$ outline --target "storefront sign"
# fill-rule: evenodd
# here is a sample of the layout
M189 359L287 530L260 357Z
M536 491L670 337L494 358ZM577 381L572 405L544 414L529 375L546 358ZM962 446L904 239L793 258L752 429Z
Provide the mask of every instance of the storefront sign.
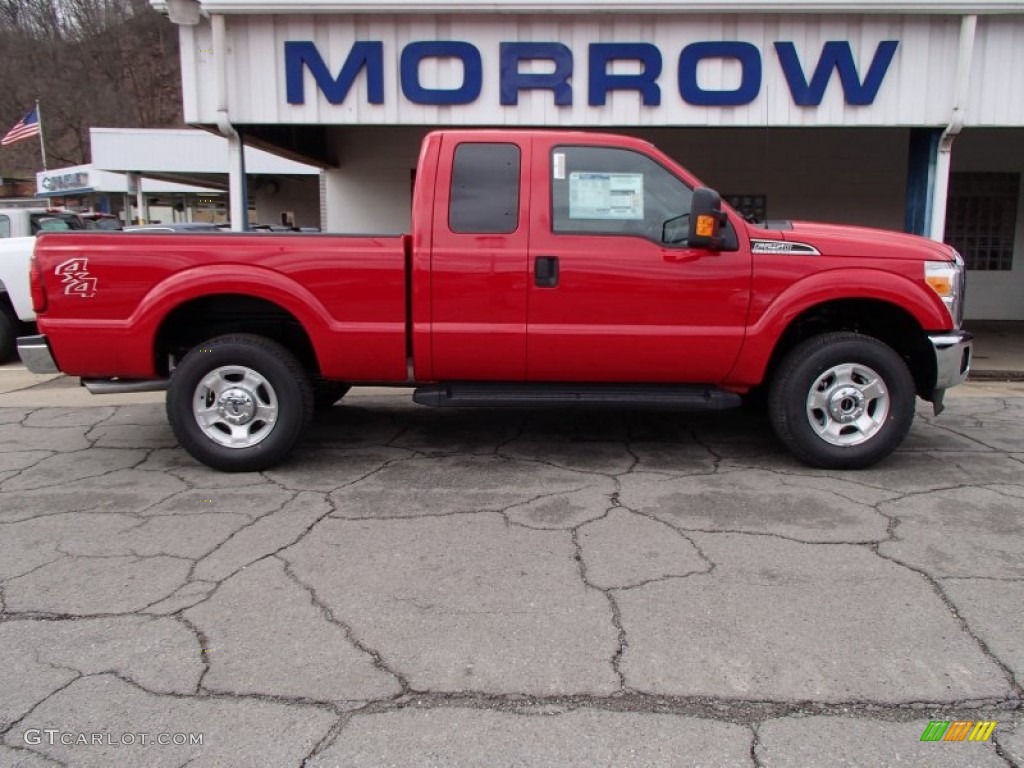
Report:
M836 73L846 104L857 106L873 104L898 48L899 40L879 41L870 62L857 62L849 41L833 40L825 42L815 61L802 60L793 41L775 41L770 65L779 67L796 106L819 106ZM766 56L755 44L741 41L705 41L684 45L676 60L679 99L690 105L728 107L749 104L761 94ZM485 75L481 53L474 44L463 41L415 41L403 46L397 64L402 95L411 103L430 105L462 105L474 103L480 96ZM305 73L310 72L317 88L330 104L344 104L358 78L365 75L367 103L380 105L385 101L385 44L381 41L355 41L335 75L313 41L285 41L284 58L287 103L300 106L306 102ZM648 42L599 43L587 46L587 103L591 106L604 106L610 91L634 91L640 95L643 106L661 106L663 96L660 79L666 59L661 49ZM498 50L499 72L487 75L498 77L501 105L517 105L521 90L550 90L556 106L571 106L575 97L572 81L577 58L566 44L553 42L501 42ZM424 86L419 67L428 60L458 60L462 66L461 82L445 88ZM736 87L723 89L702 87L697 72L705 61L737 62L740 76ZM522 61L549 61L550 73L522 72ZM613 72L615 62L632 62L639 72L627 74Z
M43 192L55 193L72 190L81 190L89 188L90 184L89 172L85 171L71 172L39 175L39 186Z

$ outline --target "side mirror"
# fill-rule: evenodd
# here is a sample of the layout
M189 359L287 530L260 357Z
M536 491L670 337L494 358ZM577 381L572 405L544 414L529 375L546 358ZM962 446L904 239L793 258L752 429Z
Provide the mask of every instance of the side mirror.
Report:
M695 189L692 197L687 242L690 247L712 250L720 250L722 246L720 234L721 227L726 221L726 217L721 210L721 199L719 194L713 190L705 187Z

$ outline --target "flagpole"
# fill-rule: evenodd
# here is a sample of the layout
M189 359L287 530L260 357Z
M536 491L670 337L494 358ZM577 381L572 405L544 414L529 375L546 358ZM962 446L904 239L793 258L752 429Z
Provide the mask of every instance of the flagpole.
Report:
M39 101L38 98L35 102L36 108L36 116L39 128L40 147L42 159L43 169L44 171L48 170L47 163L43 130Z

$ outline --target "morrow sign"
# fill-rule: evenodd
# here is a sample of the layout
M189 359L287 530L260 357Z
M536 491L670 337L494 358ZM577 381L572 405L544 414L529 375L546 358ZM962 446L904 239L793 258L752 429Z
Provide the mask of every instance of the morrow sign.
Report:
M899 46L899 40L880 40L869 63L858 65L848 40L826 41L814 64L801 60L793 41L778 41L773 44L775 62L781 70L794 103L799 106L819 106L836 73L847 105L873 104ZM728 107L749 104L761 94L765 58L758 46L746 41L701 41L684 46L676 61L679 98L690 105ZM398 64L401 92L409 102L428 105L467 105L480 98L484 75L481 51L469 41L412 41L401 49ZM384 104L385 47L382 40L355 41L341 65L333 71L312 40L285 41L284 58L287 103L300 106L306 102L305 73L310 73L317 89L330 104L344 104L359 77L365 75L367 103ZM587 49L587 104L602 107L611 91L637 91L644 106L659 106L662 102L660 79L665 65L661 48L646 42L590 43ZM557 106L572 106L574 98L573 79L576 63L572 49L559 42L500 42L498 50L500 105L518 105L520 91L550 90ZM733 89L704 88L698 80L698 67L709 59L738 62L740 81ZM420 72L421 64L432 59L460 61L462 70L462 83L446 88L424 86ZM523 72L522 63L529 61L547 61L550 72ZM615 61L633 62L640 71L628 74L613 72Z

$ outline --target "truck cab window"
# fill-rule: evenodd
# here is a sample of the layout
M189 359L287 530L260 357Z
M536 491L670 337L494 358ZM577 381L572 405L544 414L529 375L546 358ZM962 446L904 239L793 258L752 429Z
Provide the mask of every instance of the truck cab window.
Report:
M11 226L9 217L5 215L0 215L0 238L9 238L11 235Z
M520 175L521 157L518 145L501 143L463 143L456 148L453 163L449 213L449 226L452 232L466 234L510 234L518 229L519 219Z
M681 245L673 235L666 244L663 238L666 223L675 222L672 233L686 228L679 223L689 214L692 191L684 182L652 159L635 151L615 148L587 146L564 146L553 149L551 167L552 201L552 225L554 233L626 235L640 236L660 244Z

